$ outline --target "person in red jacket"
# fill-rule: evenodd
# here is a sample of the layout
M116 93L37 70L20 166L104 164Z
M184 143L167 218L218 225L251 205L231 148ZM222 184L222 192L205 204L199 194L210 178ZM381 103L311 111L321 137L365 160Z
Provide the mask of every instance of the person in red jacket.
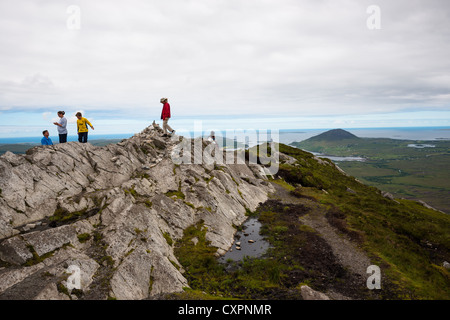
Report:
M170 106L167 98L161 98L160 102L163 104L163 107L161 115L161 119L163 120L163 124L164 136L167 136L167 131L168 129L171 133L172 135L175 131L168 125L168 120L170 119L171 115L170 110Z

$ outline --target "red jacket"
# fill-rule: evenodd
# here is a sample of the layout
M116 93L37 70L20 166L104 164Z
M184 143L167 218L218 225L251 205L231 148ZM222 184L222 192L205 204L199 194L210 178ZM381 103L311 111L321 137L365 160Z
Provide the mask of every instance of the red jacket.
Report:
M168 102L165 102L163 106L162 112L161 115L161 119L163 119L163 120L167 118L170 118L171 117L170 110L170 106Z

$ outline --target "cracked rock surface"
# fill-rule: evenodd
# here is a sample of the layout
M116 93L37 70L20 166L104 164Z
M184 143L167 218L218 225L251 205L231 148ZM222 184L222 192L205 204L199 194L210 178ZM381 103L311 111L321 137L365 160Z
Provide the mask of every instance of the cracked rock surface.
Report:
M161 129L156 124L117 144L100 147L74 142L30 149L25 156L8 152L0 157L0 299L144 299L164 293L177 292L188 285L173 251L173 245L167 242L168 237L174 241L181 238L186 228L202 220L207 228L207 238L217 249L217 254L224 254L232 244L235 231L234 225L240 225L246 218L246 209L255 210L259 203L267 200L268 194L274 191L273 186L265 180L264 171L259 165L215 163L208 154L194 164L175 164L172 157L182 139L177 136L163 138ZM201 154L211 144L206 141L188 140L193 152L197 151ZM70 289L73 268L79 271L81 288L75 291ZM225 159L225 151L214 149L214 159Z

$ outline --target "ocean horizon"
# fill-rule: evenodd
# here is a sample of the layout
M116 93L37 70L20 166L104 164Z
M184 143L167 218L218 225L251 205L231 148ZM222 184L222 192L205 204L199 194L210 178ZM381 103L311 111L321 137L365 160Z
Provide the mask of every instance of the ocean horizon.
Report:
M386 138L404 140L420 140L425 141L450 140L450 127L387 127L383 128L341 128L359 137L376 138ZM279 136L279 142L287 144L291 143L295 141L299 142L332 129L327 128L325 129L284 129L278 130ZM37 137L10 137L0 138L0 144L40 144L41 136ZM132 137L135 133L103 134L89 133L89 140L109 140L126 139ZM188 136L192 137L201 135L192 131L176 132L183 136ZM236 133L231 139L236 138L239 142L245 135L243 131L236 131ZM224 130L222 131L216 131L216 136L226 136L228 131ZM68 142L78 140L78 136L74 135L69 135ZM51 136L54 143L58 143L58 136ZM200 134L208 136L209 132L204 131ZM274 133L276 130L272 130Z

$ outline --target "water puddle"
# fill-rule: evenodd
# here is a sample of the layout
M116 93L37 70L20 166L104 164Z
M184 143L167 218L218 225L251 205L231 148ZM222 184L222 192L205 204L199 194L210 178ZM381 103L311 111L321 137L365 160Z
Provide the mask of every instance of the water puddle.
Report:
M270 244L260 235L261 223L255 218L248 218L242 225L242 231L238 231L235 235L235 240L230 250L218 259L220 263L225 263L231 260L234 261L241 261L245 256L254 257L259 257L265 253L270 246Z

